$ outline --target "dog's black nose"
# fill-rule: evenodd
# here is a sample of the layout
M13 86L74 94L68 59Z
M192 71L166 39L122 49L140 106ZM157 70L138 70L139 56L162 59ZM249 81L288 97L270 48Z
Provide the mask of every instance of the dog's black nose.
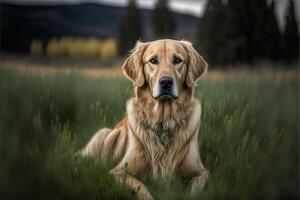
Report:
M168 89L172 87L173 83L173 79L171 77L167 76L164 76L160 78L159 82L160 86L164 89Z

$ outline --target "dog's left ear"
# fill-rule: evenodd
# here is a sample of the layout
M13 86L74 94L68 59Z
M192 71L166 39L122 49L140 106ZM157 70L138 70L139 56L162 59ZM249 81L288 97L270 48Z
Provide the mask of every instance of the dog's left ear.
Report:
M180 41L183 45L185 49L188 56L188 62L186 78L186 85L191 88L195 86L195 83L203 73L207 71L208 65L207 63L199 54L193 47L191 43L187 41Z
M141 87L144 85L145 81L142 59L144 52L147 46L147 43L143 43L138 41L136 44L135 48L132 50L130 55L125 61L122 67L123 72L127 78L133 81L137 87Z

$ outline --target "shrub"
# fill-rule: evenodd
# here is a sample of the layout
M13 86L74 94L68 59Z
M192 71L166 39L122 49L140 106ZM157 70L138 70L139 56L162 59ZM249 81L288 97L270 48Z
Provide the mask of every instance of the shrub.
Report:
M37 40L33 40L31 43L30 49L30 53L33 55L41 55L43 52L43 45L41 41Z
M69 56L74 57L78 56L83 57L99 57L105 59L111 58L115 58L117 56L118 52L117 44L115 40L110 38L102 41L96 38L76 38L64 36L62 38L58 39L54 38L49 41L47 45L46 52L48 56Z
M101 47L101 57L104 59L112 58L116 57L118 53L117 44L115 40L113 39L108 39L104 41Z
M46 52L48 56L55 56L60 55L59 48L59 43L57 39L55 38L53 39L51 39L48 43L46 48Z

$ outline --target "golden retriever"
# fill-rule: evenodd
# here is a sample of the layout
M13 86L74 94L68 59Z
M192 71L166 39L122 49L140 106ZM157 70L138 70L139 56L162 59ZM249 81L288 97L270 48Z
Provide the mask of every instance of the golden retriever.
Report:
M197 99L193 98L193 94L196 80L207 70L207 64L204 60L195 50L190 42L166 39L144 43L138 42L130 55L126 60L122 67L123 72L128 78L134 82L135 88L135 96L128 100L127 105L127 116L112 129L104 128L97 132L81 152L83 155L93 157L104 163L110 154L115 158L120 158L120 162L110 172L120 181L124 181L137 191L139 199L153 199L150 193L142 182L134 177L139 173L153 177L163 177L174 174L190 179L192 193L204 187L208 177L208 172L202 164L199 152L198 135L200 123L201 109L201 104Z

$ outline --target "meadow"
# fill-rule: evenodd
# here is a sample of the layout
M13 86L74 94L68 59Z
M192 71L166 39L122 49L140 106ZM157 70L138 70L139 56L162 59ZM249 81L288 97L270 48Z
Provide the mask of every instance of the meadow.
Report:
M108 172L117 162L112 160L106 165L100 165L93 160L81 158L73 155L84 146L92 135L101 127L113 127L125 114L125 108L126 100L133 95L132 83L121 77L95 77L85 76L79 73L59 74L48 76L39 76L30 74L18 73L2 68L0 72L1 112L0 116L1 150L1 198L8 199L135 199L136 195L129 188L115 182ZM153 180L142 178L156 199L246 199L264 199L268 200L285 199L298 199L299 194L299 78L287 79L257 78L254 74L261 72L256 70L250 81L248 76L231 76L227 79L200 79L194 95L201 100L203 109L202 120L200 131L200 152L204 164L210 172L210 177L205 189L194 196L189 195L189 187L186 182L177 178ZM296 69L292 73L299 74Z

